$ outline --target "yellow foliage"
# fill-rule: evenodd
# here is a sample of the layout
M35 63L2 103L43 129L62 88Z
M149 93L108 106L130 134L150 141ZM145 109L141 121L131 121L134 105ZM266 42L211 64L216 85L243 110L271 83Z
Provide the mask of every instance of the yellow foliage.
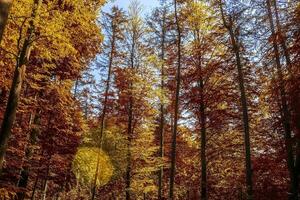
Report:
M4 188L0 188L0 200L5 200L14 199L16 196L17 195L13 192L8 191Z
M212 16L212 12L210 8L202 2L196 2L192 1L187 5L187 9L186 11L188 14L187 21L190 26L191 29L193 30L197 30L208 31L212 30L212 25L215 24L211 21L214 19L210 16Z
M98 148L92 147L84 147L79 149L73 162L73 171L76 176L77 179L81 182L89 184L93 184L94 181L97 168L97 162L99 161L99 167L97 175L97 183L96 181L97 186L102 186L108 183L110 180L113 174L114 168L108 155L103 151ZM99 155L99 159L98 158Z

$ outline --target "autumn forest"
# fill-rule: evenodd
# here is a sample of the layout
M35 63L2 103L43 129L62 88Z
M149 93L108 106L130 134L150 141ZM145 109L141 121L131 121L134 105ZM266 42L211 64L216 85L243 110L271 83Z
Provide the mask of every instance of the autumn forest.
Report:
M159 0L152 9L143 7L143 2L132 0L126 8L120 3L102 0L0 0L0 200L164 200L300 200L300 2L296 0Z

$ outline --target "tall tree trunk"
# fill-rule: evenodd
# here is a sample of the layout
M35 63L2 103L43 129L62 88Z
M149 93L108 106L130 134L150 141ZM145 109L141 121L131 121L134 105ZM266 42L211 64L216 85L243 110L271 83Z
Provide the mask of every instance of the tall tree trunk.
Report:
M24 167L21 171L20 177L18 183L18 187L26 189L28 183L29 175L29 171L28 167ZM18 192L17 195L17 199L20 200L24 200L25 196L26 193L24 192Z
M35 194L37 187L39 179L39 178L38 174L34 183L34 185L32 191L31 198L29 199L34 200L35 198Z
M164 79L165 73L165 51L166 23L166 9L164 4L163 16L161 40L161 60L163 64L162 63L161 70L161 86L162 96L164 91L165 83ZM164 157L164 137L165 117L165 106L163 101L162 100L160 107L160 118L159 137L160 142L159 155L161 159L162 161ZM158 200L160 200L164 197L163 190L163 176L164 166L162 165L159 170L158 187Z
M275 62L277 70L277 74L279 81L279 86L281 105L281 115L282 124L284 129L286 149L287 153L287 163L289 172L290 180L290 192L289 199L291 200L298 199L297 180L297 175L295 167L295 162L293 154L293 145L292 138L291 123L290 125L291 119L290 112L288 106L285 85L280 58L280 53L274 24L273 19L271 4L270 0L266 0L266 2L268 13L268 17L270 25L272 36L272 41L273 49L275 57Z
M126 172L126 181L125 179L126 187L126 200L130 200L131 198L131 179L132 163L131 156L132 158L131 150L133 134L133 129L134 129L133 125L134 111L133 113L134 105L133 89L134 83L131 79L128 85L129 89L129 95L128 110L128 114L127 135L127 153L126 157L127 161ZM138 64L137 67L135 61L136 52L137 38L137 34L136 30L133 30L132 35L132 41L130 53L130 65L131 73L134 73L134 69L138 68Z
M30 26L27 31L27 35L22 48L19 55L15 69L13 80L4 116L1 129L0 136L0 175L2 170L5 153L7 148L7 144L11 134L11 130L13 126L15 119L19 100L23 82L25 76L26 68L25 64L29 58L32 41L32 38L34 34L35 28L35 21L37 14L38 8L42 0L34 0L34 3L31 17Z
M169 199L174 199L174 186L176 170L176 154L177 138L177 134L179 110L179 99L180 95L181 75L181 61L182 57L181 52L181 29L179 20L177 0L174 0L175 19L176 23L177 33L177 63L176 86L175 106L174 109L174 124L172 136L171 157L170 179L170 181Z
M298 89L293 87L290 88L292 94L291 103L291 107L294 114L293 120L294 120L296 131L296 151L295 170L296 174L295 181L295 188L299 188L300 164L300 114L299 110L300 106L300 93ZM277 0L273 0L275 14L276 20L277 29L284 55L287 65L289 73L289 75L291 78L292 82L297 80L294 74L293 67L289 50L287 43L287 39L286 35L282 29L281 22L280 23L279 13L277 5ZM298 87L300 86L295 86Z
M103 109L100 124L100 135L99 148L102 149L103 145L104 134L105 128L105 124L107 108L108 99L108 95L110 88L111 77L112 73L112 69L114 57L115 47L115 43L116 39L115 34L115 30L113 30L112 41L111 45L111 49L109 61L108 70L108 76L106 81L106 85L104 95ZM99 154L97 160L97 164L95 176L95 181L93 186L92 195L92 200L94 200L96 191L96 184L98 175L98 171L100 163L100 159Z
M127 141L128 139L127 148L127 159L126 176L126 200L130 200L131 198L130 194L131 186L131 152L132 134L133 114L133 100L132 96L130 96L129 105L128 123L127 134ZM132 82L131 84L131 89L132 87Z
M232 18L233 17L229 16L229 22L227 22L225 14L223 9L223 5L222 0L219 0L219 4L223 22L224 26L228 31L230 36L233 51L235 55L237 71L238 73L238 81L240 92L240 99L242 108L243 118L244 139L245 151L245 160L247 193L247 198L248 200L252 200L253 198L253 186L252 175L251 156L250 133L249 120L248 107L246 91L245 86L244 74L243 69L240 53L240 45L237 37L233 29L233 23Z
M207 198L207 170L206 151L206 118L204 98L203 91L204 86L202 77L200 81L201 94L200 111L201 129L201 198L202 200L206 200Z
M204 87L203 72L202 68L201 55L198 55L198 59L199 79L199 84L200 104L200 114L199 118L201 127L201 149L200 147L201 153L200 151L201 159L201 200L206 200L207 198L207 169L206 150L206 145L207 141L206 132L206 108L204 98ZM199 31L197 31L197 40L198 44L200 44Z
M7 24L7 22L10 10L13 0L0 0L0 45L3 37L3 36L6 24Z

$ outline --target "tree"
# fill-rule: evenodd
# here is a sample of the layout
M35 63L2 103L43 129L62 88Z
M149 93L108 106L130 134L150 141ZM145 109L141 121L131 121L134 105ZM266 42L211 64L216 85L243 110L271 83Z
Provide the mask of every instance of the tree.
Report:
M154 44L153 49L159 49L159 52L153 51L154 55L155 53L159 59L158 65L160 65L160 88L161 92L160 97L160 111L158 136L159 138L159 155L162 161L163 161L165 155L164 150L165 135L166 111L165 101L166 97L165 91L166 73L166 54L167 40L168 38L167 33L168 29L167 24L168 16L168 9L165 1L161 2L161 7L153 11L153 15L148 21L148 25L153 33L153 35L150 40L150 46ZM164 195L163 192L163 182L164 164L161 165L158 174L158 200L162 199Z
M176 169L176 147L177 133L179 114L179 101L181 77L181 73L182 57L181 53L182 37L182 30L181 23L179 17L178 3L177 0L174 0L174 8L175 20L177 36L177 41L176 39L177 45L177 62L176 83L175 101L174 112L174 121L172 137L172 143L171 160L170 181L169 199L174 199L174 185Z
M8 140L11 134L11 130L14 123L22 86L24 78L26 71L26 64L30 56L31 47L35 31L35 26L38 9L41 3L41 0L35 0L33 5L29 28L28 28L25 40L21 50L18 53L18 58L14 74L13 82L11 87L7 105L4 117L1 128L0 137L0 173L3 166L3 162L7 145Z
M290 117L291 115L288 106L286 93L285 86L284 78L282 70L280 55L279 45L276 38L277 38L275 30L275 27L273 19L271 4L270 0L266 0L266 5L268 13L268 17L270 25L270 29L272 34L272 44L274 53L276 69L277 69L277 76L278 76L280 96L281 104L282 125L284 128L285 139L287 156L287 162L288 168L290 175L290 191L291 195L290 195L289 199L298 199L298 186L297 173L295 168L295 164L293 152L293 143L291 142L292 138L292 133L290 121ZM287 63L290 63L289 58L288 56ZM284 47L286 53L286 46L285 48ZM283 46L285 46L284 43Z
M147 82L152 80L151 73L147 71L146 58L147 57L143 40L145 35L144 24L140 15L141 7L137 1L132 1L129 7L128 18L126 25L124 45L123 48L125 50L123 58L124 62L116 70L116 78L115 82L118 93L118 114L120 119L120 123L126 123L126 128L127 146L126 153L127 163L125 180L126 190L126 199L131 199L134 180L134 162L135 155L133 151L135 147L135 139L139 138L139 133L143 128L148 129L150 125L146 125L148 120L152 121L148 117L152 116L151 106L148 102L149 95L151 95L152 86L147 84ZM145 127L141 127L143 122L145 122ZM149 138L150 142L151 138Z
M62 118L55 123L73 123L78 125L77 128L73 126L67 126L72 133L79 133L78 128L83 124L79 119L80 111L68 113L68 108L76 109L78 104L70 99L72 81L83 71L99 51L99 47L95 47L94 43L99 43L102 39L99 28L96 23L99 8L103 2L81 2L80 4L73 2L67 2L63 3L59 1L50 4L46 3L40 4L39 11L34 22L34 37L31 35L30 45L33 45L30 58L26 63L26 78L23 87L20 88L20 105L16 114L16 119L14 124L13 135L9 140L8 148L3 176L4 179L7 178L7 185L11 187L17 182L21 190L17 192L21 199L26 190L32 186L31 178L36 179L36 183L49 181L47 177L40 177L41 170L45 165L39 166L44 160L40 158L46 155L38 151L41 147L43 142L41 140L33 141L37 138L42 138L41 134L47 135L48 120L43 120L50 117L44 109L55 110L54 104L62 102L49 103L50 107L46 107L47 101L44 100L50 97L43 96L53 88L49 89L49 85L54 85L54 83L63 83L59 87L67 83L66 90L59 95L62 101L66 100L69 104L64 104L67 108L56 108L59 110L65 110L66 115L56 115ZM14 60L27 38L32 19L31 1L21 0L12 6L11 15L11 20L8 21L7 28L11 34L7 35L3 40L3 44L5 51L1 55L6 66L4 72L7 74L3 81L5 89L9 86ZM75 136L66 131L58 132L55 128L52 132L61 133L61 137L55 137L55 142L51 148L59 148L62 150L61 154L67 151L69 152L62 162L61 155L56 155L50 161L56 166L51 169L51 173L59 174L66 179L72 179L68 172L70 165L69 161L73 159L72 154L74 155L80 141L79 135ZM36 194L39 185L33 187L32 193ZM66 142L64 148L57 141ZM5 102L7 101L6 95L2 97ZM72 115L74 121L64 118L70 118ZM64 183L57 184L65 188ZM57 93L52 93L55 97L59 96ZM54 188L48 188L52 193ZM3 75L1 69L1 77L5 77ZM62 125L56 125L62 129ZM57 193L63 193L59 189ZM37 134L35 129L39 129ZM77 17L80 13L81 17ZM26 184L26 179L29 180Z
M106 13L105 15L104 13L104 21L103 23L106 28L105 30L107 35L111 35L110 36L107 46L108 45L109 52L108 59L108 70L107 77L104 94L104 100L102 104L103 107L100 119L100 129L99 144L99 148L102 149L102 146L105 129L105 123L107 111L109 94L114 64L118 46L117 48L118 43L124 39L123 30L124 29L123 24L124 24L126 20L123 11L116 7L113 7L111 13L111 14ZM92 199L94 199L96 191L96 185L95 183L92 193ZM100 162L97 162L97 168L95 176L96 177L97 177L99 165L100 165ZM98 159L100 159L100 156L98 156ZM95 182L97 180L95 177Z
M252 174L251 159L250 136L250 130L249 121L248 106L245 85L244 75L242 63L240 52L241 45L239 39L239 31L234 29L234 17L237 17L230 14L226 14L224 8L224 4L221 0L218 2L224 27L226 28L230 36L232 48L233 53L235 54L237 71L238 71L238 82L240 90L240 99L242 107L243 119L244 135L245 149L246 171L247 196L247 199L253 199L253 191Z

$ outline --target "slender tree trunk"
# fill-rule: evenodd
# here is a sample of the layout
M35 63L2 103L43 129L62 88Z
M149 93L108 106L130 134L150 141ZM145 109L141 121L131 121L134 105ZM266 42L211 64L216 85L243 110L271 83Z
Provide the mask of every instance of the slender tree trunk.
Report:
M129 107L128 124L127 137L128 141L127 146L127 159L126 176L126 200L130 200L131 198L130 194L131 186L131 152L132 134L133 114L133 100L132 96L130 96ZM132 87L132 82L131 84L131 89Z
M248 108L245 85L244 80L244 76L241 62L240 57L239 48L235 42L234 40L233 31L232 33L232 40L235 47L236 56L238 73L238 77L241 96L241 101L243 113L243 118L244 134L246 165L246 173L247 193L247 199L251 200L252 198L253 200L253 189L252 174L251 159L251 155L250 134L249 119Z
M200 156L201 154L201 200L206 200L207 198L207 170L206 151L206 145L207 141L206 136L206 108L204 100L204 84L202 67L201 60L201 55L198 55L198 60L199 76L199 83L200 103L200 115L201 133L201 151ZM198 43L200 44L199 34L198 32L197 37Z
M233 23L232 18L233 17L229 16L229 22L227 22L223 8L223 4L221 0L219 2L223 23L225 27L228 31L231 39L233 51L235 55L237 71L238 73L238 81L240 92L240 99L242 108L243 118L244 139L245 151L246 178L247 190L247 198L248 200L252 200L253 198L253 188L252 175L251 156L250 133L249 120L248 107L246 91L245 86L244 75L242 63L240 53L240 45L238 39L235 34L233 28Z
M276 20L277 30L280 37L281 38L280 41L283 51L290 73L292 72L292 65L289 51L287 45L286 40L286 36L284 32L282 31L282 27L280 21L277 5L277 0L271 0L273 1L275 14ZM271 10L271 6L270 4L270 8ZM291 75L293 75L292 73ZM274 31L275 33L275 30Z
M77 77L74 85L74 98L76 98L78 93L79 77Z
M206 151L206 120L204 103L202 101L200 107L201 117L201 200L206 200L207 198L207 170Z
M164 6L163 15L162 33L161 38L162 39L161 46L161 60L163 63L161 67L161 89L162 93L163 93L165 85L164 79L165 73L165 68L164 70L165 62L165 47L166 27L166 9ZM164 102L161 102L160 109L160 120L159 135L160 145L159 154L162 161L164 157L164 137L165 117L165 109ZM158 191L158 200L161 200L163 197L164 196L163 191L163 176L164 166L161 166L159 170Z
M10 94L9 96L7 105L2 124L0 135L0 175L2 170L5 153L7 148L7 144L11 134L11 130L14 122L15 120L16 112L18 104L20 94L21 92L22 84L25 74L26 68L24 65L21 67L16 67L11 90L10 89Z
M46 178L44 185L42 196L42 200L46 200L48 187L48 181Z
M160 135L159 133L160 141L159 155L161 159L162 161L164 157L164 105L162 104L160 108ZM158 187L158 199L161 200L163 197L164 196L163 191L163 176L164 166L160 166L159 172Z
M290 192L289 199L291 200L298 199L297 180L297 173L295 167L295 162L293 154L293 149L292 134L290 120L291 119L290 112L288 106L284 80L281 63L280 58L280 53L274 24L273 20L271 4L270 0L266 0L266 2L268 13L268 17L269 19L272 36L273 50L274 50L275 58L275 62L277 70L277 74L279 81L279 85L281 104L281 117L282 123L284 130L286 147L287 155L287 163L289 172L290 180Z
M103 146L103 142L105 127L106 114L107 110L108 94L110 89L110 85L111 79L112 69L114 57L115 47L115 41L116 39L115 34L115 30L113 30L112 41L111 45L111 49L109 61L108 72L108 77L107 77L105 90L104 97L103 109L101 118L100 127L100 138L99 147L101 150ZM92 200L94 200L95 196L96 190L97 185L96 184L98 175L98 171L100 162L99 158L100 160L99 154L97 160L98 160L96 170L95 177L95 181L93 186L92 195Z
M174 124L172 136L171 157L170 179L170 181L169 199L174 199L174 186L176 170L176 154L177 138L177 134L179 110L179 99L180 95L181 75L181 61L182 57L181 52L181 31L178 13L177 2L177 0L174 0L175 17L177 32L177 64L176 85L176 94L175 98L174 117Z
M46 200L48 187L48 177L50 173L50 165L51 155L50 158L48 160L48 164L47 168L46 177L44 181L43 189L42 194L42 200Z
M252 176L251 155L250 134L249 120L248 107L244 79L244 75L242 67L241 58L240 60L239 46L240 45L236 44L235 38L233 34L233 31L231 31L231 36L236 55L236 59L238 72L238 76L241 99L242 108L243 112L243 117L244 137L245 149L246 169L246 173L247 193L247 199L251 200L252 198L253 200L253 187Z
M11 134L11 130L13 126L15 119L19 100L23 82L25 76L26 68L25 64L29 58L32 40L34 33L35 25L34 25L37 13L41 0L34 0L34 3L31 17L30 26L27 32L27 36L25 40L22 48L19 54L19 58L18 58L15 70L12 84L5 112L0 134L0 175L2 170L5 153L7 148L7 144Z
M35 181L34 184L31 196L31 200L34 200L35 198L34 199L35 195L35 194L37 187L39 179L39 177L37 176Z
M129 91L130 91L129 95L128 110L128 117L127 136L127 153L126 158L127 156L126 176L126 200L130 200L131 198L131 178L132 164L131 157L132 157L131 153L131 149L133 134L133 119L134 115L133 110L134 106L133 89L133 84L134 84L132 80L130 80L129 87ZM131 72L134 72L135 67L135 60L136 40L137 35L135 31L133 31L132 42L130 56L130 66Z
M99 173L100 165L100 152L98 152L97 157L97 162L94 178L94 180L92 184L92 188L91 195L92 195L91 199L94 200L96 196L97 188L97 182Z
M207 198L207 169L206 148L207 139L206 132L206 107L204 99L205 99L204 92L204 83L202 65L202 59L200 54L199 51L197 57L198 73L199 79L198 81L200 98L199 105L199 119L201 127L200 136L201 139L200 144L201 144L200 149L201 169L201 187L200 185L201 200L206 200ZM200 31L199 29L194 32L194 37L196 40L198 45L200 45ZM198 46L197 46L198 49L202 47Z
M5 27L7 23L8 18L10 10L13 0L0 0L0 45L4 34Z
M86 95L85 100L84 113L84 118L87 120L89 116L87 115L89 114L88 111L88 101L89 99L88 95Z
M20 178L18 182L18 187L23 188L25 189L27 185L29 176L29 169L26 167L22 169L21 172ZM24 200L25 196L25 192L18 192L17 195L17 199L20 200Z
M106 86L104 95L105 97L103 105L103 110L101 119L100 136L100 148L102 149L103 144L104 132L105 128L105 124L108 102L108 94L109 94L111 78L112 74L112 70L114 58L115 46L115 42L116 38L115 37L115 33L113 32L111 48L110 56L109 61L108 74L106 82Z

